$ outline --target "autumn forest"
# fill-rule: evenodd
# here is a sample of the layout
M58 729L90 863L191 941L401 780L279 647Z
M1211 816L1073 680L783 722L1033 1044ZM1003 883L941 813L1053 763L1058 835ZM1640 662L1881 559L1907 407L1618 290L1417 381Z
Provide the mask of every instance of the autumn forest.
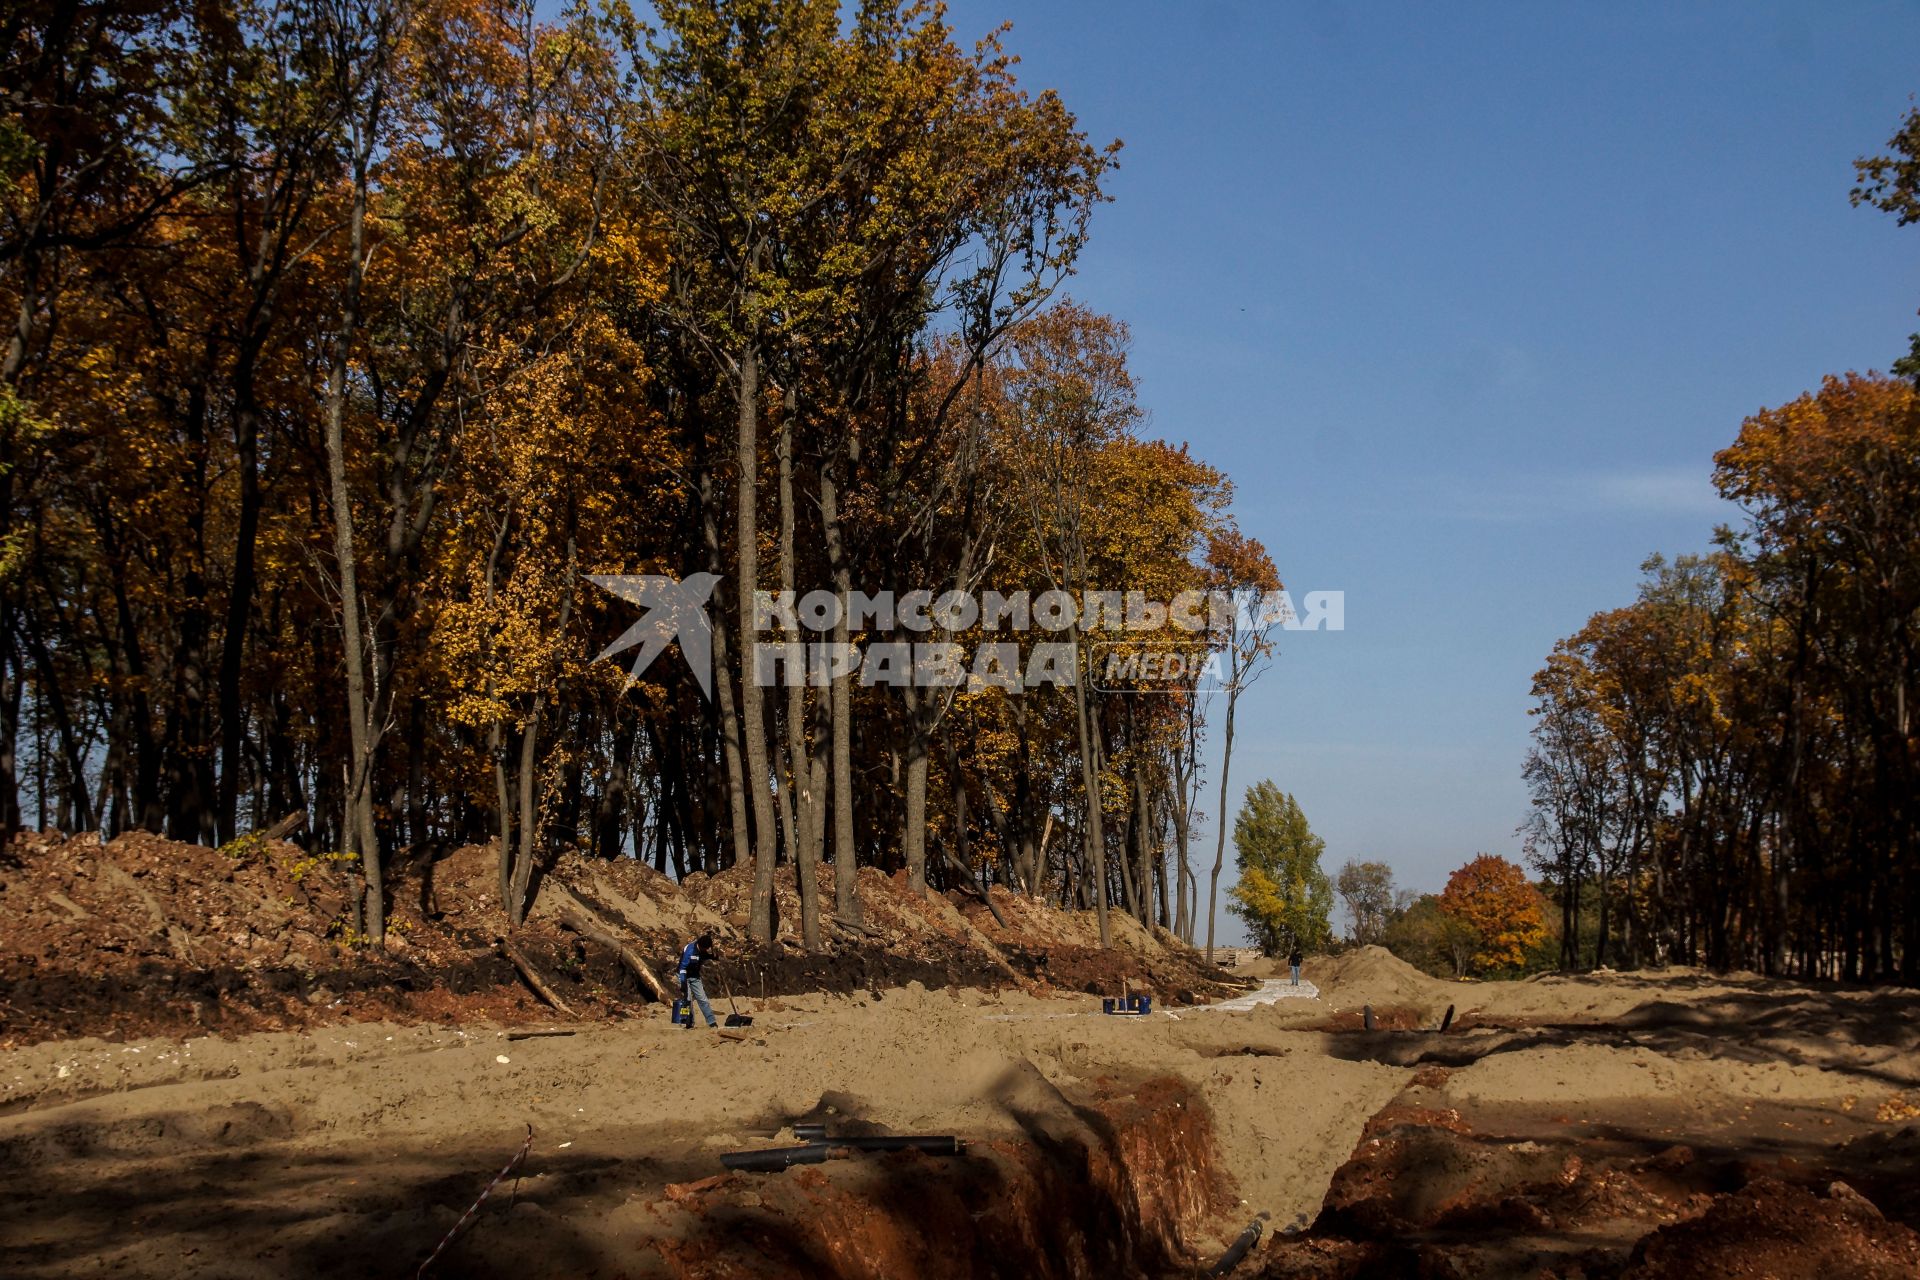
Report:
M1066 632L1078 679L1030 688L755 678L753 593L982 592L1094 596L1277 592L1282 572L1232 518L1230 477L1149 428L1129 371L1127 322L1077 304L1068 285L1122 152L1020 72L995 35L952 31L938 5L892 0L680 0L541 10L515 0L20 0L0 16L0 290L0 824L233 845L299 815L298 838L353 884L356 938L380 940L395 869L471 844L497 844L499 899L518 920L541 868L563 849L642 859L675 876L752 867L751 935L773 938L776 869L792 867L807 948L832 918L860 921L859 866L946 890L993 884L1097 913L1103 942L1112 911L1209 946L1225 842L1199 838L1229 814L1235 699L1200 684L1092 679L1093 618ZM1920 976L1920 390L1920 347L1890 374L1839 374L1797 402L1755 414L1713 463L1716 487L1746 513L1709 554L1649 559L1641 595L1562 641L1535 679L1527 854L1552 890L1565 965L1689 962L1849 979ZM593 577L711 578L712 689L676 654L636 675L608 649L637 613ZM1862 160L1856 202L1920 222L1920 112L1879 159ZM1267 621L1235 615L1204 633L1233 685L1274 656ZM844 647L875 639L843 612L824 638ZM975 624L936 619L927 638L977 643Z
M1526 829L1531 860L1560 890L1562 962L1632 965L1677 960L1807 977L1916 980L1920 972L1920 756L1913 706L1920 657L1920 333L1889 376L1846 373L1786 405L1753 414L1714 460L1714 487L1744 513L1739 526L1718 528L1711 553L1647 560L1637 600L1598 614L1557 646L1534 680L1534 745L1524 767L1534 806ZM1852 203L1893 215L1903 227L1920 221L1920 110L1902 120L1884 155L1859 159ZM1587 938L1581 938L1582 901L1596 907Z
M5 356L0 814L6 825L153 832L221 846L305 813L304 840L355 877L364 937L383 932L383 882L399 862L497 839L502 902L523 913L537 865L562 846L643 858L678 875L751 864L757 881L750 932L768 939L775 862L797 867L809 946L825 911L858 922L857 865L904 872L914 886L996 882L1195 934L1201 875L1188 849L1203 714L1192 690L927 688L833 679L764 688L743 658L755 633L743 591L1138 591L1164 601L1184 590L1278 587L1267 553L1234 530L1226 476L1140 429L1123 322L1079 308L1063 292L1119 146L1088 139L1055 95L1025 91L994 38L963 46L931 6L800 2L659 4L650 30L621 7L543 19L507 0L195 5L30 3L8 10L4 286L10 322ZM714 574L712 697L680 662L659 662L633 683L621 661L593 662L635 612L588 576Z

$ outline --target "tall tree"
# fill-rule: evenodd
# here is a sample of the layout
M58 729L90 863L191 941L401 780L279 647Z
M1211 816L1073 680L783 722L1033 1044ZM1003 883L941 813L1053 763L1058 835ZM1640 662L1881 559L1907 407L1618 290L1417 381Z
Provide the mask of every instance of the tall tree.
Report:
M1225 618L1213 621L1226 663L1225 678L1226 711L1224 715L1219 786L1219 809L1222 817L1216 828L1216 857L1210 874L1207 910L1207 955L1212 961L1219 878L1224 865L1226 830L1224 823L1239 696L1260 676L1274 650L1273 632L1282 620L1275 598L1282 584L1263 546L1233 530L1215 535L1208 548L1206 561L1211 572L1210 587L1231 602Z
M1351 919L1351 938L1357 945L1376 945L1384 943L1388 919L1394 904L1393 874L1391 868L1381 861L1350 861L1341 866L1335 878L1335 885Z
M1233 826L1239 879L1230 895L1230 909L1245 922L1263 952L1270 955L1284 954L1297 947L1304 950L1323 948L1331 938L1332 885L1320 863L1326 842L1312 831L1296 800L1267 780L1250 787Z
M1523 962L1527 950L1537 944L1545 934L1541 897L1517 864L1490 854L1480 854L1452 874L1439 900L1440 911L1470 927L1478 940L1474 963L1484 970L1516 969Z

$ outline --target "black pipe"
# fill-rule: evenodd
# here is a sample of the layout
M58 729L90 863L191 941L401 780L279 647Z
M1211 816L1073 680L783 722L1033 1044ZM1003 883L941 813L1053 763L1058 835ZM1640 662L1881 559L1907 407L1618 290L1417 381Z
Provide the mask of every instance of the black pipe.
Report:
M825 1142L815 1142L797 1146L721 1154L721 1163L728 1169L757 1172L779 1172L793 1165L821 1163L827 1159L831 1148Z
M824 1139L825 1146L870 1152L879 1151L916 1150L930 1155L957 1156L961 1153L961 1144L957 1137L949 1135L937 1136L904 1136L838 1137Z
M1247 1256L1258 1241L1262 1233L1262 1222L1255 1218L1239 1236L1234 1243L1206 1274L1212 1277L1222 1277L1231 1273Z
M905 1150L916 1150L929 1155L958 1156L961 1152L960 1139L950 1135L936 1136L902 1136L846 1137L820 1140L794 1146L728 1153L721 1155L722 1166L733 1170L760 1172L778 1172L794 1165L822 1163L838 1151L883 1152Z

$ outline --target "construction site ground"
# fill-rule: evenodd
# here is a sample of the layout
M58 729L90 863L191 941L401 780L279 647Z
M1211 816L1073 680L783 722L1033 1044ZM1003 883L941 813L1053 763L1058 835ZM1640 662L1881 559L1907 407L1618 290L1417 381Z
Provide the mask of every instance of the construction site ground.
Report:
M488 850L462 850L395 893L396 944L372 955L343 932L344 882L288 845L225 853L136 836L114 843L26 836L0 866L0 1274L11 1276L1202 1276L1254 1222L1262 1233L1234 1276L1883 1277L1920 1275L1920 1003L1910 991L1846 989L1685 970L1464 984L1429 978L1374 947L1306 964L1313 993L1222 1009L1280 972L1263 960L1214 977L1196 953L1115 913L1115 946L1102 952L1088 918L997 895L1004 926L971 894L911 896L897 880L862 874L863 921L815 952L742 942L745 882L731 873L681 887L636 865L562 860L520 931L503 927ZM718 1031L674 1027L621 951L668 979L676 943L702 927L722 937L710 986L752 1024ZM726 1171L723 1153L792 1144L809 1122L837 1137L950 1134L966 1143L959 1157L847 1151L776 1174ZM1098 997L1124 986L1156 1001L1144 1019L1103 1015ZM515 954L566 1008L537 997Z

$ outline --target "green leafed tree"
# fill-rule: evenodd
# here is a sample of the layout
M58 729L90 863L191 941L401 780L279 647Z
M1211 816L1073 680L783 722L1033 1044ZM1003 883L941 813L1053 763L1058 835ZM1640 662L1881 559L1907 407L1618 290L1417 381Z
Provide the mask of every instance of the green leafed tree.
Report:
M1229 909L1244 921L1257 944L1267 954L1282 954L1297 946L1305 951L1325 946L1331 939L1332 884L1319 863L1326 843L1313 832L1295 799L1267 780L1250 788L1235 822L1234 836L1240 880L1230 894Z

